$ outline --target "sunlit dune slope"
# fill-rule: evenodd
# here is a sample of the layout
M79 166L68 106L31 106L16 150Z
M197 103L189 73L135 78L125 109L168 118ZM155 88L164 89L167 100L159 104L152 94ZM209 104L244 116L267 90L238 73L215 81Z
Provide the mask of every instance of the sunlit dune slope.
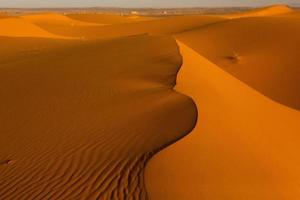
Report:
M43 29L58 35L66 36L70 35L69 32L73 32L82 27L97 27L105 25L105 24L94 23L90 23L76 20L70 18L64 15L52 13L43 13L39 14L27 15L22 16L22 18L31 23L38 26Z
M27 21L20 18L2 18L4 19L0 19L0 36L19 37L34 37L53 38L62 38L64 37L60 36L50 33L35 25L28 22Z
M171 200L300 200L299 144L300 140L300 64L298 55L300 51L300 12L282 4L231 15L211 15L160 17L121 16L96 14L67 14L43 13L10 17L0 15L0 185L0 199L8 200L29 199L73 199L130 200L138 199ZM159 150L163 150L150 163L145 173L145 164ZM180 49L173 38L177 39ZM199 112L197 125L197 108ZM195 125L197 127L188 135Z
M81 21L94 23L107 24L118 24L134 22L139 21L145 21L157 19L153 17L133 16L126 16L115 15L105 14L96 14L86 13L84 14L67 14L67 16L73 19Z
M189 132L195 124L196 116L196 109L190 98L176 92L172 88L175 84L177 71L181 65L181 58L175 41L170 37L135 36L103 42L57 41L53 45L49 45L51 40L46 41L38 40L38 44L45 47L34 54L29 53L25 55L17 56L13 59L0 62L0 123L0 199L108 199L146 199L143 175L145 163L156 151L177 140ZM24 47L30 50L31 45L37 45L33 39L20 45L12 38L7 38L6 44L19 46L9 51L19 52Z
M180 32L195 28L195 27L204 26L208 24L215 23L224 20L224 18L216 16L177 16L179 17L162 18L162 19L143 22L138 22L121 24L117 24L109 26L76 26L71 29L60 29L56 27L45 24L43 25L39 23L40 27L52 33L66 36L79 37L83 37L87 39L107 38L111 38L125 36L147 33L154 34L171 34Z
M258 18L244 18L229 20L183 33L176 36L179 39L220 67L265 95L281 103L296 109L300 109L300 64L298 55L300 51L300 22L299 18L291 17L260 17Z
M236 200L247 199L264 200L268 199L277 200L298 200L300 196L299 184L300 176L299 166L300 162L299 154L300 142L300 112L281 105L267 98L225 72L192 49L181 43L181 52L183 56L184 63L179 73L176 90L192 97L196 103L199 110L199 118L196 128L188 136L162 151L150 161L146 171L146 185L151 199L160 200L180 200L184 199L195 200Z
M274 6L270 6L262 8L252 10L247 12L243 12L235 14L226 15L227 17L232 18L249 17L255 17L270 16L279 15L289 13L293 11L289 6L285 5L272 5Z
M84 22L72 19L66 16L61 14L51 13L42 13L40 14L25 15L21 17L33 23L39 24L44 25L42 24L49 25L56 25L75 26L85 26L97 25L99 24Z

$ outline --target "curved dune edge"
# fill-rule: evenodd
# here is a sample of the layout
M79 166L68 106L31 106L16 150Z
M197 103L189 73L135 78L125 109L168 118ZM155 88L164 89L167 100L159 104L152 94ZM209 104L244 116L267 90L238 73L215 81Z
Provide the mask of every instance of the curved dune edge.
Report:
M199 110L199 120L194 130L188 136L162 151L151 159L146 170L146 186L151 199L160 200L179 200L184 199L195 200L204 199L202 200L226 199L230 200L251 199L297 200L300 196L299 184L300 174L299 166L300 160L297 152L299 152L300 112L281 105L263 96L237 79L228 74L183 43L179 42L184 62L178 76L178 82L176 86L176 90L193 98Z
M181 65L181 59L176 42L170 37L141 35L106 41L65 41L43 40L39 42L45 47L34 54L14 54L15 58L0 64L0 119L2 123L0 130L0 199L108 199L147 199L144 183L144 167L148 159L157 151L187 134L195 125L197 111L191 99L173 90L176 80L176 75ZM22 44L24 40L9 38L6 46L17 45L13 51L34 45L38 42L32 39Z
M53 25L70 26L96 26L105 25L107 24L93 23L89 22L85 22L73 19L65 15L53 13L37 13L39 14L23 15L20 17L32 23L39 24Z
M110 26L100 26L76 21L77 25L72 26L72 20L58 19L49 18L38 20L20 19L31 27L20 35L18 22L4 31L13 31L3 34L10 39L0 37L2 43L0 55L0 81L3 103L0 107L0 118L5 124L0 130L3 134L0 138L0 153L0 180L0 199L40 198L103 199L147 199L144 183L144 168L149 158L158 151L164 149L150 164L150 169L156 169L148 180L148 169L146 175L146 179L151 199L206 199L240 199L246 195L254 199L299 199L295 183L298 176L295 172L298 161L296 157L298 137L292 134L293 130L299 130L296 121L300 119L297 111L278 105L224 72L191 49L193 46L180 44L186 62L178 76L177 93L173 91L176 74L181 62L176 43L168 37L131 36L144 33L170 35L182 33L183 37L188 33L229 22L224 16L182 16L125 24L116 21ZM200 110L200 120L192 134L168 148L164 148L185 136L195 124L196 110L191 99L180 94L186 94L194 98ZM85 37L85 41L62 41L53 39L65 39L71 37ZM275 15L294 17L294 12L279 12ZM267 130L268 139L257 134L251 135L258 130L259 134ZM216 133L221 133L228 136L227 141ZM287 138L281 139L280 131L286 133ZM265 12L265 16L272 16L275 12ZM244 180L238 179L246 174L250 177ZM265 125L257 125L255 119ZM15 136L22 138L19 144ZM198 66L207 66L198 71ZM116 37L124 37L120 39L108 40ZM277 182L287 183L284 187ZM248 123L255 123L250 129ZM241 103L250 101L246 106ZM106 124L104 128L98 125ZM267 151L264 145L270 147ZM271 194L272 189L277 191ZM18 147L16 151L11 150Z
M273 16L285 14L290 13L294 10L293 9L286 5L282 4L280 5L275 5L269 6L262 8L256 9L249 11L236 14L224 15L231 19L239 18L244 17L258 17L269 16Z
M224 70L263 94L268 97L280 103L295 109L300 110L300 85L298 84L300 80L300 66L299 59L296 52L300 52L300 20L296 17L291 17L279 16L271 17L263 17L241 18L224 21L184 32L176 35L177 38Z
M54 34L50 33L39 27L21 18L13 17L10 17L6 18L0 18L0 28L1 26L0 32L0 36L13 37L38 37L43 38L62 39L70 39L70 37L67 37Z
M177 17L164 18L155 20L147 21L141 21L129 23L116 24L104 26L76 26L70 27L45 24L37 24L43 29L54 34L61 35L68 37L83 37L87 39L103 39L121 37L140 34L165 35L170 35L192 29L198 27L207 25L212 23L216 23L220 21L227 20L223 17L215 16L175 16Z

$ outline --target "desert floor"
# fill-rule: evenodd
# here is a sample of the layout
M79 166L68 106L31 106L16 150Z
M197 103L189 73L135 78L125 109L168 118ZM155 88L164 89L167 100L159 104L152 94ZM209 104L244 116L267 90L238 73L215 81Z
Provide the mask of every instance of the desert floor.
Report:
M124 16L88 13L26 13L18 15L0 14L0 196L0 200L45 199L90 199L113 200L131 199L178 200L300 200L300 11L283 5L278 5L239 13L212 15L157 16Z

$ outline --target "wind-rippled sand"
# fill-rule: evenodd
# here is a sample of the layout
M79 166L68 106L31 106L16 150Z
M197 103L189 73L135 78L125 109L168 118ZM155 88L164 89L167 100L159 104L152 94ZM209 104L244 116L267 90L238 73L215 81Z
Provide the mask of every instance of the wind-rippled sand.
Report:
M182 200L255 199L298 200L300 196L299 144L300 140L299 85L300 81L299 60L300 45L299 12L283 5L278 5L237 14L158 17L121 16L89 14L68 14L42 13L17 16L0 15L0 123L0 199L91 199L116 200L127 199ZM155 153L156 155L146 168L147 162Z
M1 199L146 199L143 174L146 162L155 152L182 137L192 129L195 123L196 109L191 99L172 90L176 80L176 74L181 64L181 58L175 41L169 37L154 37L146 36L135 36L107 41L93 41L89 42L73 41L59 41L31 39L1 38L10 49L1 59L0 77L1 105L0 165L1 169L0 194Z

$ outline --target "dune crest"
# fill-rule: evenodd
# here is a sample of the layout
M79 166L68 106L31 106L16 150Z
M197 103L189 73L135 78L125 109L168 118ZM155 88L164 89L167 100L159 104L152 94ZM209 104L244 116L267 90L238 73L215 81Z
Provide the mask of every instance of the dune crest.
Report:
M199 27L204 26L226 20L224 17L214 16L176 16L172 17L159 19L154 20L130 23L116 24L111 25L107 26L76 26L71 28L73 29L63 27L51 26L44 24L39 24L42 28L52 33L66 36L71 37L83 37L87 39L102 39L120 37L147 33L154 35L170 35L182 32Z
M243 199L268 200L300 200L299 184L300 176L299 164L300 100L300 71L298 51L300 53L300 12L283 5L278 5L231 15L197 15L167 16L169 11L158 17L104 15L91 13L69 14L43 13L16 16L20 13L0 17L0 169L0 199L8 200L31 199L59 199L144 200L148 199L167 200L239 200ZM151 162L145 171L146 163L161 149ZM197 107L200 115L197 123Z
M299 183L300 173L299 166L300 160L298 155L300 143L299 131L300 112L281 105L267 98L228 74L196 52L180 42L181 51L183 58L183 65L179 73L176 90L192 97L199 109L199 119L195 129L188 136L162 151L151 160L146 171L146 185L150 195L150 199L174 200L179 199L199 200L226 199L230 200L251 199L263 200L267 199L280 200L297 200L300 196Z
M66 38L63 36L61 36L50 33L22 19L18 18L3 18L5 19L0 19L0 28L1 26L0 32L0 36L17 37L34 37L53 38Z
M257 18L242 18L224 21L204 27L202 27L176 35L177 38L220 67L263 94L272 99L287 106L300 110L300 84L300 66L299 59L294 52L300 52L300 22L299 18L293 17L261 17Z
M293 9L286 5L272 5L274 6L270 6L262 8L256 9L246 12L242 12L242 13L226 15L227 17L232 18L249 17L256 17L271 16L280 15L290 13L294 10Z
M176 92L172 89L175 84L177 71L181 65L181 59L176 42L170 37L153 37L144 35L105 41L53 41L54 45L36 54L26 54L1 64L0 71L0 120L2 124L0 128L0 138L0 199L101 199L105 200L118 199L147 199L144 184L144 168L147 160L160 149L186 135L194 126L197 114L196 109L191 99ZM6 46L15 45L20 48L36 44L33 39L21 46L11 38Z
M157 19L153 17L144 17L140 16L134 17L129 17L117 15L107 14L94 14L86 13L84 14L68 14L67 16L73 19L81 21L93 23L108 24L112 25L113 24L119 24L135 22L140 21L147 21Z
M61 14L51 13L38 13L40 14L25 15L21 16L22 18L27 20L33 23L40 24L45 24L49 25L54 24L58 25L71 26L97 26L101 25L99 24L84 22L72 19L66 16Z

